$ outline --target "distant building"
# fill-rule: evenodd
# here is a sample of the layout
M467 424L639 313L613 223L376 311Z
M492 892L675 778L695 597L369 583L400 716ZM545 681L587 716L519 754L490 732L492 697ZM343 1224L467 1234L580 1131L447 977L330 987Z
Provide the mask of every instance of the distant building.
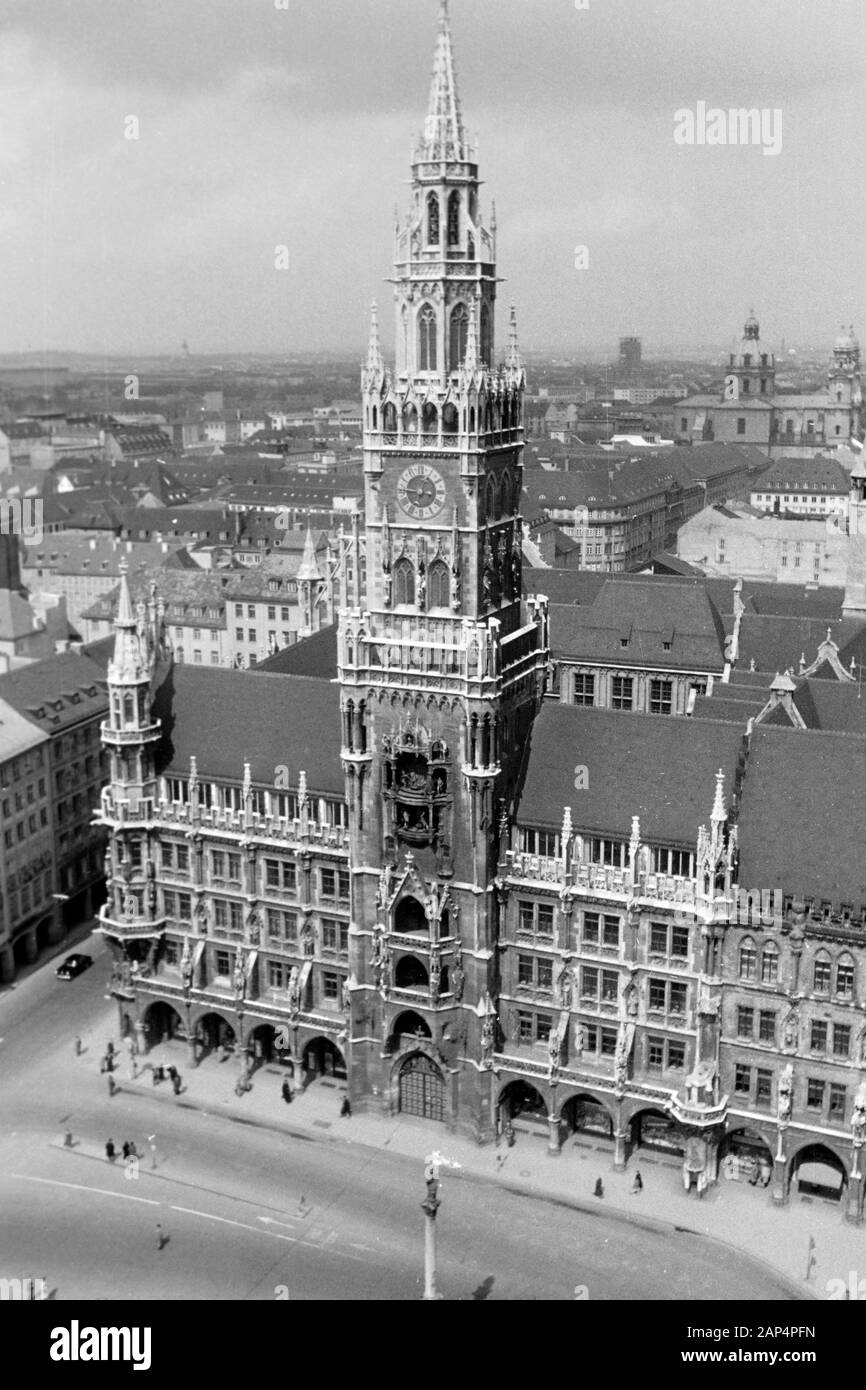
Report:
M803 394L785 393L777 391L775 357L761 344L758 320L752 311L744 327L744 334L738 351L730 355L722 393L694 395L683 400L675 411L676 437L682 441L726 441L752 444L766 454L807 457L862 437L863 427L859 342L851 329L843 329L835 344L824 391Z
M642 359L642 341L639 337L630 336L619 338L619 367L621 372L628 374L634 374L640 371Z
M783 514L823 516L833 513L844 514L848 509L849 475L836 459L817 457L809 459L779 457L766 472L755 480L750 500L752 505L760 510Z

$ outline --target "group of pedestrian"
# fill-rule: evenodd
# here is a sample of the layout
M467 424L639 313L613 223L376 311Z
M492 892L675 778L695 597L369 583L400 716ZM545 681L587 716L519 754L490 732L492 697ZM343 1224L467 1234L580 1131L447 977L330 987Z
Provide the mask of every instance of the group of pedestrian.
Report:
M140 1158L134 1141L124 1141L121 1150L122 1158L125 1164L131 1158ZM116 1159L117 1155L117 1151L113 1139L109 1138L105 1146L105 1151L108 1161L113 1163Z
M154 1086L167 1079L171 1082L174 1094L179 1095L182 1088L182 1077L176 1068L172 1065L167 1067L160 1065L154 1065L152 1069L152 1081Z

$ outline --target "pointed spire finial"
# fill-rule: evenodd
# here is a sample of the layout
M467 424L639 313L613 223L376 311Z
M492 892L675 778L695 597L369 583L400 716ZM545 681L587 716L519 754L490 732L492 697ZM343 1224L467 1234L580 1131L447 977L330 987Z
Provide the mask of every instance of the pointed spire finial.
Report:
M371 303L371 315L367 362L368 370L375 372L381 370L384 364L380 343L377 309L377 304L374 299Z
M519 371L521 367L521 362L519 350L517 320L515 304L512 302L510 310L509 333L509 343L505 367Z
M422 160L463 160L467 158L467 152L457 88L450 27L450 19L447 0L440 0L439 28L428 111L420 153Z
M475 304L474 299L470 304L469 322L467 330L466 351L463 365L467 372L474 373L478 367L478 341L477 322Z
M315 546L311 529L308 523L306 534L304 550L301 563L296 576L297 582L309 582L321 580L323 577L319 569Z
M724 797L724 785L725 777L723 772L720 768L716 775L715 797L712 812L712 820L717 822L726 819L727 814Z

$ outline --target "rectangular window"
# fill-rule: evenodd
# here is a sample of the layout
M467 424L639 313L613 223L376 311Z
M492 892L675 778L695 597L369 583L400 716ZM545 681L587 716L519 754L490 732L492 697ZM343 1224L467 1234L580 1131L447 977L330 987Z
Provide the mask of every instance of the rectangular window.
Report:
M680 959L687 959L689 954L689 931L688 927L673 926L671 929L671 944L670 953L673 958Z
M518 985L531 986L534 980L533 961L533 957L526 955L518 954Z
M745 417L737 417L737 435L744 435L746 431L746 421Z
M218 977L227 977L230 975L231 963L231 957L229 951L217 950L215 954L215 963L216 973Z
M687 1006L687 986L685 982L671 981L669 984L669 1010L671 1014L680 1015L685 1015Z
M583 939L585 944L598 944L599 940L600 918L600 914L596 912L584 912L583 923Z
M624 677L614 676L612 683L612 709L617 710L633 710L633 681L631 677Z
M518 1025L519 1039L520 1043L524 1043L531 1044L534 1039L534 1017L532 1013L519 1011L518 1016Z
M533 933L534 929L534 906L531 902L521 901L518 907L518 930L527 933Z
M228 904L223 900L217 898L214 902L214 925L216 930L224 931L228 929Z
M751 1090L751 1068L743 1064L738 1063L735 1067L734 1089L736 1094L748 1096Z
M739 1006L737 1009L737 1036L741 1038L745 1038L752 1039L754 1031L754 1009L749 1007Z
M756 979L756 969L757 955L756 948L751 944L745 944L741 946L739 954L739 972L742 979L753 981Z
M554 910L552 904L538 904L537 915L537 929L538 935L543 937L552 938L554 926Z
M755 1105L768 1109L772 1103L772 1071L757 1069L756 1076Z
M847 1057L850 1055L851 1033L850 1025L834 1024L833 1029L833 1052L835 1056Z
M584 673L575 673L574 678L574 703L579 706L590 707L594 705L595 691L595 675Z
M811 1027L810 1044L810 1050L814 1052L825 1052L827 1048L828 1025L825 1021L812 1021Z
M649 1009L656 1011L664 1011L666 1004L666 982L662 979L651 978L649 984Z
M668 927L664 924L650 923L650 953L657 955L667 955L668 935Z
M652 680L650 684L650 713L655 714L670 715L672 711L672 682L665 680Z
M759 1018L759 1041L775 1044L776 1040L776 1016L775 1012L761 1010Z
M296 866L294 862L281 860L265 859L265 874L266 888L294 892L296 887Z
M191 898L189 893L178 893L178 916L180 921L191 921Z
M603 945L607 947L619 948L619 936L620 924L618 916L605 915L603 919Z
M536 1020L536 1037L537 1041L546 1043L549 1040L552 1027L552 1020L550 1016L539 1014Z
M618 985L619 977L617 971L601 970L601 997L604 1002L616 1003L618 995Z
M836 994L845 998L852 998L854 991L854 963L842 961L837 965L836 982Z
M668 1070L683 1070L685 1067L685 1044L678 1041L670 1041L668 1044Z
M583 966L581 970L581 996L590 999L597 999L598 995L598 986L599 972L596 967Z
M829 1090L829 1100L828 1113L831 1118L840 1119L844 1118L846 1106L846 1088L840 1084L834 1083L830 1083Z
M549 990L552 989L552 961L548 958L538 958L536 962L536 971L537 975L536 982L539 989Z
M822 1080L815 1078L807 1078L807 1093L806 1102L807 1108L812 1109L819 1110L823 1109L824 1100L825 1084Z
M605 1028L600 1029L601 1040L600 1055L609 1056L614 1056L616 1053L618 1036L617 1029Z
M340 977L336 973L325 971L323 974L323 996L326 1001L331 1002L335 1002L339 998L340 988Z
M647 1044L647 1064L648 1070L659 1072L663 1070L664 1064L664 1040L656 1038L649 1038Z
M279 990L283 988L283 972L284 968L282 962L268 961L268 983L270 988Z

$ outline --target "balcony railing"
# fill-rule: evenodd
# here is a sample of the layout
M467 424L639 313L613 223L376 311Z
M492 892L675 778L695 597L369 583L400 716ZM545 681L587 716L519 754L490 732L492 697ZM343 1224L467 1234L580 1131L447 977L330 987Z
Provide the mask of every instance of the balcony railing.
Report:
M289 842L312 842L327 848L346 849L348 845L348 831L345 827L325 825L309 820L304 831L302 819L298 817L288 820L254 811L247 817L244 812L199 806L197 813L194 817L190 804L171 801L165 799L143 798L135 802L127 802L114 797L109 788L102 791L100 820L122 824L141 824L159 821L168 825L189 826L237 835L250 834L262 839Z

